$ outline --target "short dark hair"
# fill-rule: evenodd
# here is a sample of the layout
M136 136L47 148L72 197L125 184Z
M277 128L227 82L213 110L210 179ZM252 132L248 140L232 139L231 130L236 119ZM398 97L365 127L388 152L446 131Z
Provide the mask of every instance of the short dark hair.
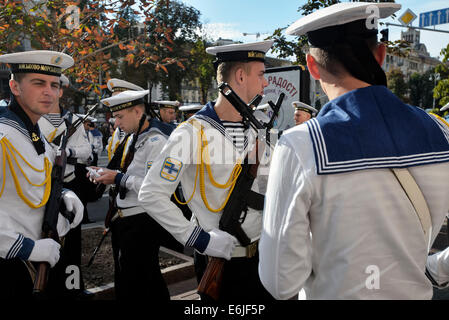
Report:
M11 74L11 79L15 80L15 81L20 83L25 77L26 75L26 73L14 73L16 74Z
M350 44L345 43L333 44L332 51L325 48L321 48L311 47L306 49L307 53L311 54L315 59L320 66L328 72L337 76L342 75L345 73L351 73L344 65L342 61L333 53L337 50L356 66L361 64L358 60L354 54L354 50L357 50L357 48L353 48ZM377 36L369 38L365 40L367 46L372 53L376 49L378 44L377 40ZM365 66L361 65L360 67L362 68Z

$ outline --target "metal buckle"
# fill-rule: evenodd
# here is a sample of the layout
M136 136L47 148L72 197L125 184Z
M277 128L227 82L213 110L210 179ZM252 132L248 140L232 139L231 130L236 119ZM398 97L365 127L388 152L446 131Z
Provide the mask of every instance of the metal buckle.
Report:
M119 210L118 208L117 213L120 218L123 218L124 217L123 212L120 208Z
M259 240L257 240L255 241L246 247L246 256L247 258L251 258L255 256L257 252L258 246L258 244Z

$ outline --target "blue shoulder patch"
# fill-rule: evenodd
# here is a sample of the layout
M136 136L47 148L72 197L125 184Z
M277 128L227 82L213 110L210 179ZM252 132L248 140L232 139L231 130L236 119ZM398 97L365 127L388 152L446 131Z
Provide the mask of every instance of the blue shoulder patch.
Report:
M164 179L172 182L176 180L183 165L183 163L182 162L178 160L173 158L167 157L165 160L160 173L160 176Z

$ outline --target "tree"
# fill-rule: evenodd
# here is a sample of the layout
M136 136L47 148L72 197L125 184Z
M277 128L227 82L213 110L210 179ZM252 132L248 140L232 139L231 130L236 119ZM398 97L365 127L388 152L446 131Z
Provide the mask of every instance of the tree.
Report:
M443 56L442 63L435 68L435 72L440 74L440 80L435 88L433 92L435 99L439 99L438 105L443 106L449 102L449 43L446 47L442 49L441 54Z
M103 74L108 77L108 70L117 62L111 55L112 48L119 48L126 62L137 67L142 64L152 64L155 70L171 63L176 63L177 59L174 55L169 61L163 61L160 57L151 55L150 47L156 47L160 50L166 47L171 40L168 35L166 28L160 27L160 36L150 42L148 33L144 33L134 36L119 35L114 32L120 29L125 29L131 25L123 16L124 11L137 16L142 20L155 23L155 18L152 13L155 6L156 0L94 1L80 0L71 2L62 0L42 1L25 0L19 1L0 0L0 53L12 52L22 49L28 41L33 49L44 49L64 52L71 55L77 63L67 71L78 81L82 90L88 91L93 90L98 94L105 86L100 79Z
M200 12L196 9L181 2L174 0L159 0L153 13L154 19L147 23L148 31L152 36L150 43L157 43L162 36L170 40L166 47L161 47L153 46L153 50L152 55L159 58L163 62L171 63L168 65L156 65L156 71L162 69L165 73L149 73L149 77L153 83L161 83L164 92L169 99L182 101L181 92L181 83L188 75L192 71L188 59L173 59L176 57L187 57L197 38L198 38L197 31L201 28L201 24L199 20ZM164 28L165 33L161 33L161 28Z
M433 103L433 96L432 91L434 86L434 82L432 78L434 72L433 70L429 70L423 74L415 73L411 75L407 85L410 93L410 105L418 106L424 109L430 108Z
M387 79L388 88L399 98L404 101L406 101L407 87L407 85L404 79L404 76L401 70L397 68L395 68L386 73Z
M190 52L190 57L191 73L189 73L189 79L193 81L198 80L200 86L201 98L201 103L206 105L208 98L207 99L208 93L215 76L215 70L213 66L214 56L207 53L206 51L207 43L207 39L198 39L195 43L193 47Z

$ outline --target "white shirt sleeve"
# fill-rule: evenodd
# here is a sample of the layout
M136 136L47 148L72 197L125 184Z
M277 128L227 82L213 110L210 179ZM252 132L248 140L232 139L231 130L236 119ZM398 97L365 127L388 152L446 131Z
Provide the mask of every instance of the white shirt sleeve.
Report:
M179 126L171 135L160 154L153 163L150 169L146 175L139 193L138 199L140 204L150 215L153 218L169 232L181 243L185 245L193 231L195 227L192 223L185 218L182 212L170 199L172 195L175 191L187 167L192 164L192 150L196 150L197 146L197 132L193 132L193 126L185 122Z
M276 146L271 163L266 195L266 201L264 211L263 229L259 246L260 257L259 264L259 273L262 284L277 299L289 299L299 292L310 275L312 270L312 261L311 242L309 222L309 210L311 203L312 188L301 165L301 160L287 140L282 137Z

